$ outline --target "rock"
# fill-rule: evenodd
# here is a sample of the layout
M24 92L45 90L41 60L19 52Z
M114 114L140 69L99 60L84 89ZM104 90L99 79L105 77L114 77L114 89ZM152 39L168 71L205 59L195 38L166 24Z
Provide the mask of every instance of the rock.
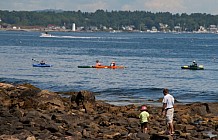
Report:
M139 116L139 112L133 111L128 111L127 116L129 118L138 118Z
M63 138L65 139L63 140L76 140L75 137L71 136L67 136Z
M210 113L209 107L207 103L194 103L196 104L191 104L190 107L190 114L197 114L203 116L209 113Z
M188 130L192 130L196 129L195 126L191 125L186 125L185 128L187 133Z
M173 140L173 137L169 135L153 134L151 137L151 140Z
M138 137L136 138L139 138L141 140L150 140L150 135L147 133L138 132L136 136Z
M183 123L188 124L191 122L191 118L189 114L185 114L181 116L181 120Z
M137 137L137 133L129 133L127 137L127 140L139 140L141 139Z
M21 140L15 137L16 136L6 135L1 135L0 138L2 140Z
M187 138L192 134L188 133L182 133L181 132L180 137L185 138Z
M47 91L48 90L42 90L41 92L37 94L36 98L38 98L39 99L37 104L37 108L39 108L43 110L50 110L48 111L56 110L56 109L61 111L65 110L65 107L63 102L59 95L55 93Z
M122 135L121 134L116 132L116 133L109 134L105 134L103 135L103 139L120 139L118 138Z
M174 126L174 129L177 130L185 130L186 126L186 124L177 124L177 122Z
M37 139L33 136L29 136L29 138L28 136L26 140L35 140Z
M12 102L11 99L3 98L2 99L0 98L1 105L2 105L9 108L10 107L12 106Z
M83 129L82 133L83 137L88 138L90 137L90 133L87 131L85 130L87 129Z

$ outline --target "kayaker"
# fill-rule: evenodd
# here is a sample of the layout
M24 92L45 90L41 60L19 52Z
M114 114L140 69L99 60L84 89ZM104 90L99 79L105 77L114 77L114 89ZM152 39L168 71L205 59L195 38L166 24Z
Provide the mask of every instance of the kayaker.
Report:
M43 65L45 64L45 61L43 60L39 63Z
M96 66L101 66L101 62L100 64L99 60L96 60Z
M193 66L196 66L197 68L197 64L195 60L193 62Z
M110 65L111 66L115 66L116 65L114 61L112 61Z

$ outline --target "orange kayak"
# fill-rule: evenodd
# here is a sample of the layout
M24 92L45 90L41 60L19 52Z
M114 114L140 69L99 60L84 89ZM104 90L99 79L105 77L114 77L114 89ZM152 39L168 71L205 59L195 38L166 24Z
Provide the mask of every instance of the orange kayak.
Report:
M99 68L104 69L102 68L107 69L123 69L127 67L124 66L78 66L78 68L97 68L101 69Z
M123 66L93 66L93 68L102 68L115 69L122 69L126 67Z

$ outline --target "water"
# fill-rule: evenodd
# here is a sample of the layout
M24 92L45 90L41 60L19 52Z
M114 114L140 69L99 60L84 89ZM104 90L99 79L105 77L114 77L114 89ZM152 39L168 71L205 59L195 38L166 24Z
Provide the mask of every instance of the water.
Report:
M85 33L63 32L52 32L57 37L49 38L40 38L40 32L26 32L0 31L0 82L23 83L30 83L40 88L55 91L73 91L88 90L96 93L97 100L105 100L113 104L146 103L151 100L155 101L162 97L162 89L166 87L175 98L181 102L218 102L218 68L217 64L218 48L218 34L198 34L184 33L180 34L166 33ZM123 65L127 67L126 69L80 69L76 67L79 65L94 65L97 59L107 66L113 59L117 65ZM199 64L204 65L205 70L194 71L190 70L182 70L181 66L191 64L194 59ZM53 67L45 68L40 68L32 67L33 59L40 60L44 60L48 63L53 65Z

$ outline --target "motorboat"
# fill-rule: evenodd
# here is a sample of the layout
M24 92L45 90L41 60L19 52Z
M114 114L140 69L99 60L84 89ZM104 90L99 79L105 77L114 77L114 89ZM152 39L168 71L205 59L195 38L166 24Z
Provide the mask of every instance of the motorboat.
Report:
M40 37L52 37L52 35L47 32L43 33L41 33Z
M198 65L188 65L190 66L187 65L185 66L180 67L183 69L196 70L204 70L204 66L202 65L196 66Z

